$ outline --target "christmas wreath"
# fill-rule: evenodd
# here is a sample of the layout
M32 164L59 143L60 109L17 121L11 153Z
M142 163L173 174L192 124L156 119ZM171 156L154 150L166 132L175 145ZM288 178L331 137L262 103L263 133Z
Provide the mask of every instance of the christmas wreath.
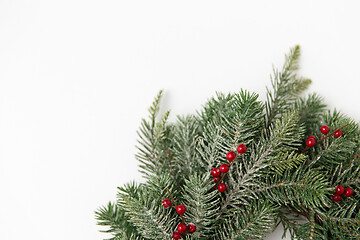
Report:
M139 132L138 151L136 157L140 163L140 170L146 180L145 184L132 182L118 188L117 202L99 208L95 214L99 225L109 226L103 231L113 233L113 239L208 239L216 240L233 239L261 239L280 224L284 225L284 235L289 233L292 239L360 239L360 214L359 209L360 193L360 132L358 124L338 111L327 110L323 99L316 94L310 94L306 97L300 96L312 81L297 74L300 52L299 46L295 46L285 58L285 63L282 69L274 71L271 81L272 87L267 89L267 101L260 101L257 94L242 90L236 93L225 94L219 93L208 101L196 115L178 116L175 122L168 123L169 111L158 117L159 108L162 92L158 94L149 110L150 118L142 121Z

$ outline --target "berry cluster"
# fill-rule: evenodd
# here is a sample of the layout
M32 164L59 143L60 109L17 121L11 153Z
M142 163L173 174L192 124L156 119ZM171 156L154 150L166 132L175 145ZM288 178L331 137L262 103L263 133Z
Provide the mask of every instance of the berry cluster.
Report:
M337 202L341 201L342 197L340 196L343 194L347 197L351 197L354 193L353 189L349 187L345 189L342 185L337 185L339 186L336 186L335 190L335 194L333 195L333 199L336 203Z
M327 126L325 125L320 128L321 133L324 135L320 140L320 142L324 140L326 138L332 135L334 135L335 138L339 138L343 133L341 129L338 129L334 131L334 132L327 136L326 135L330 132L330 128ZM307 148L311 148L315 146L317 142L317 140L315 136L309 136L307 140L306 139L306 144ZM347 126L346 124L344 127Z
M218 183L218 189L221 193L222 192L226 191L227 187L226 184L222 183L221 182L233 163L233 162L237 157L237 156L246 152L247 151L247 147L243 144L239 144L237 148L238 155L233 151L228 152L226 156L227 160L229 161L230 165L226 164L222 164L219 168L213 168L211 172L212 175L215 183ZM221 177L222 172L224 175Z
M174 232L173 234L173 238L176 240L180 239L184 235L188 232L188 233L192 233L196 231L196 227L194 224L190 224L186 225L184 221L184 219L182 215L186 212L186 208L183 204L177 205L171 194L169 190L167 189L168 192L170 196L173 201L175 206L173 206L172 202L170 199L166 199L162 200L162 203L165 208L173 207L177 210L176 211L180 216L182 220L182 221L177 227L177 232Z
M190 233L192 233L196 231L196 226L193 224L189 224L188 226L184 223L180 223L177 227L177 232L174 232L173 234L173 238L176 240L180 239L182 236L182 234L184 234L188 231Z

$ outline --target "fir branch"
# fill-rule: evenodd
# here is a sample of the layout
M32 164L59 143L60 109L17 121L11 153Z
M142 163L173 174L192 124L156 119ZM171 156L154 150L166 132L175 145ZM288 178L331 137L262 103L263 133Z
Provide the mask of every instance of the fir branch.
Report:
M290 54L285 56L285 63L281 72L275 69L274 70L274 75L271 79L272 86L273 90L271 91L268 87L267 90L266 115L266 129L282 114L290 110L297 96L305 90L307 89L311 82L311 80L300 77L297 76L296 72L298 69L298 65L300 54L300 48L298 45L290 50Z
M300 224L298 227L296 231L296 235L297 239L306 240L321 240L328 239L326 236L326 232L324 228L320 225L316 223L315 217L313 213L311 213L310 220L310 221L304 224Z
M358 124L342 115L339 112L335 111L333 113L329 112L324 115L324 120L331 129L335 130L342 126L347 126L344 128L342 128L343 134L340 138L328 138L320 144L317 144L314 152L310 152L311 159L308 160L308 164L313 167L323 166L329 169L334 169L338 164L342 163L347 164L359 150L359 131Z
M282 207L277 213L276 224L274 228L274 230L281 224L283 225L284 231L282 237L283 238L287 237L287 233L288 231L292 240L295 240L296 235L296 231L299 223L301 223L305 221L305 219L295 212L290 208L286 208Z
M342 185L347 186L360 187L360 165L355 163L353 160L349 165L345 166L341 163L336 167L334 171L331 171L331 182L332 186Z
M172 235L173 229L175 229L175 212L165 212L165 211L161 204L161 200L167 196L166 188L171 188L175 193L174 185L169 174L163 174L162 176L149 178L148 183L137 186L133 184L124 186L119 188L118 199L118 204L120 204L126 212L126 214L129 218L129 222L136 226L137 230L144 238L151 239L170 239Z
M120 206L116 204L109 202L107 206L102 206L99 210L95 212L96 218L98 225L103 226L107 226L110 228L107 230L102 230L102 232L109 233L113 233L114 237L108 240L125 239L134 239L139 240L143 239L138 233L135 227L127 220L129 220L124 210L120 208Z
M345 204L334 204L330 210L325 213L318 210L315 211L317 216L320 218L320 224L325 231L325 236L329 239L359 239L360 235L359 236L360 226L360 220L359 211L357 207L359 200L353 199L346 199Z
M241 90L233 95L233 100L231 108L235 113L233 118L225 118L225 121L229 123L227 130L228 135L232 141L229 149L234 150L240 142L249 146L252 142L256 142L259 138L260 134L262 130L264 114L263 113L264 107L263 103L258 100L259 96L258 94L249 92L244 90Z
M199 171L201 166L198 161L194 161L198 156L197 149L196 151L197 143L196 139L199 135L199 122L194 116L190 115L189 116L183 117L178 116L176 123L172 128L171 143L170 151L173 156L173 160L169 163L173 170L174 178L177 179L177 184L182 185L184 181L182 176L191 176L194 172Z
M152 105L149 109L149 113L150 121L143 119L138 134L139 139L137 149L140 151L136 155L137 160L140 162L140 172L144 174L146 178L152 175L156 176L161 173L164 168L168 165L168 163L172 157L170 155L167 149L169 147L167 139L168 129L166 124L169 116L169 111L165 112L160 121L156 121L157 115L159 111L159 107L162 96L162 91L160 91L156 97Z
M195 174L191 176L190 175L188 180L185 180L184 191L184 197L186 205L188 206L187 211L185 218L187 222L191 222L196 225L198 230L197 233L193 234L197 239L208 239L212 238L217 227L216 223L218 219L219 200L215 191L210 192L208 191L214 183L209 180L208 174L203 174L201 175Z
M323 103L323 99L321 97L316 94L310 94L305 98L298 98L294 103L294 109L296 109L299 113L299 119L300 123L304 126L305 130L305 136L308 136L317 134L319 130L318 127L324 122L323 117L326 105Z
M199 161L199 165L203 168L205 172L210 170L217 162L220 162L223 157L223 145L224 139L222 136L222 132L220 127L214 126L209 124L207 127L209 132L205 131L201 136L197 137L196 142L197 140L197 145L196 149L200 156Z
M271 230L275 222L277 207L268 202L260 201L254 201L249 204L246 209L243 209L234 213L234 216L225 218L224 222L222 226L218 228L218 233L219 239L234 239L238 240L257 239L261 239L265 234Z
M295 172L287 171L281 176L277 175L271 176L266 179L263 185L254 191L261 194L268 199L270 199L282 206L293 206L297 211L301 212L305 209L311 209L318 208L323 209L330 206L329 200L326 196L331 192L328 180L323 178L322 172L315 169L306 169L298 168Z
M199 115L199 119L202 129L202 134L198 140L199 144L197 149L201 156L203 161L202 166L204 166L206 171L208 171L224 160L224 157L229 150L235 150L237 146L240 142L249 145L258 139L262 130L264 116L263 112L264 106L258 99L258 95L247 91L242 90L238 93L225 95L218 93L216 98L211 99Z
M290 170L298 166L306 160L306 156L302 154L298 154L293 151L294 152L280 152L275 156L272 158L270 168L274 171L281 175L285 170Z
M282 117L276 120L269 128L270 133L268 138L266 138L266 142L268 142L269 147L275 151L272 152L273 156L278 154L280 152L286 152L291 151L298 150L301 145L304 132L304 127L300 124L299 119L299 113L295 110L284 113Z
M343 239L360 239L360 229L359 218L354 218L338 217L328 216L326 224L326 226L328 230L330 236L336 236L336 238ZM354 204L352 204L353 209L354 208Z
M294 150L300 143L301 133L299 137L298 115L295 111L285 114L283 118L277 120L270 129L270 132L268 136L263 137L261 141L251 147L254 149L248 159L243 155L240 162L234 164L235 170L231 170L229 174L229 185L227 193L221 207L221 211L222 215L229 215L232 209L228 206L247 205L249 200L255 197L252 190L259 184L259 178L262 173L261 171L271 165L275 155L278 155L282 151L287 151ZM272 167L276 167L275 163Z
M261 170L268 166L262 157L259 158L254 161L244 161L245 157L241 156L243 161L239 163L237 167L232 167L232 169L229 173L229 177L227 194L222 201L221 204L220 212L222 216L230 216L233 212L232 210L238 206L249 205L250 200L257 197L252 193L252 189L258 184L257 179L260 175ZM255 154L253 152L249 158L255 158Z

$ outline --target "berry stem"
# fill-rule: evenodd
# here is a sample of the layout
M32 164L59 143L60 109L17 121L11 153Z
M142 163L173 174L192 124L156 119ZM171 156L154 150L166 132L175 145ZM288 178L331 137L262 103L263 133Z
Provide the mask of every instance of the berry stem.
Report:
M331 136L333 136L337 131L342 129L348 126L349 124L350 126L350 123L346 123L348 124L344 125L341 127L332 132L333 133L327 134L327 135L322 137L319 141L320 142L330 137Z
M333 136L337 131L342 129L348 126L349 124L350 126L350 123L346 123L348 124L342 126L329 134L328 134L324 136L318 141L315 143L317 144L323 141L331 136ZM310 149L307 145L304 150L300 153L302 154L306 152Z
M176 201L175 201L168 188L167 187L167 192L168 192L175 206L177 207Z
M175 206L175 210L176 209L178 205L177 206L176 202L170 192L168 188L167 187L167 192L168 192ZM185 223L184 219L182 215L180 215L181 218L183 223Z

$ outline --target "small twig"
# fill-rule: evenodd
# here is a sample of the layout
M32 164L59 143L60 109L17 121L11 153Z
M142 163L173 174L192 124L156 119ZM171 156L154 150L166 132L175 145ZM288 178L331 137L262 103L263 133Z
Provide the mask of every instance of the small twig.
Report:
M167 189L167 190L170 196L176 207L177 207L176 201L175 201L168 188Z
M180 215L181 219L182 219L182 223L185 223L184 219L182 215Z
M175 206L175 210L176 209L178 205L177 206L176 202L170 192L168 188L167 187L167 192L168 192ZM183 223L185 223L184 219L182 215L180 215L181 218Z
M323 141L331 136L332 136L338 131L348 126L349 125L351 124L349 123L347 123L347 124L337 129L331 133L324 136L318 141L315 143L317 144ZM304 150L300 153L302 154L306 152L311 148L307 146L306 146Z

